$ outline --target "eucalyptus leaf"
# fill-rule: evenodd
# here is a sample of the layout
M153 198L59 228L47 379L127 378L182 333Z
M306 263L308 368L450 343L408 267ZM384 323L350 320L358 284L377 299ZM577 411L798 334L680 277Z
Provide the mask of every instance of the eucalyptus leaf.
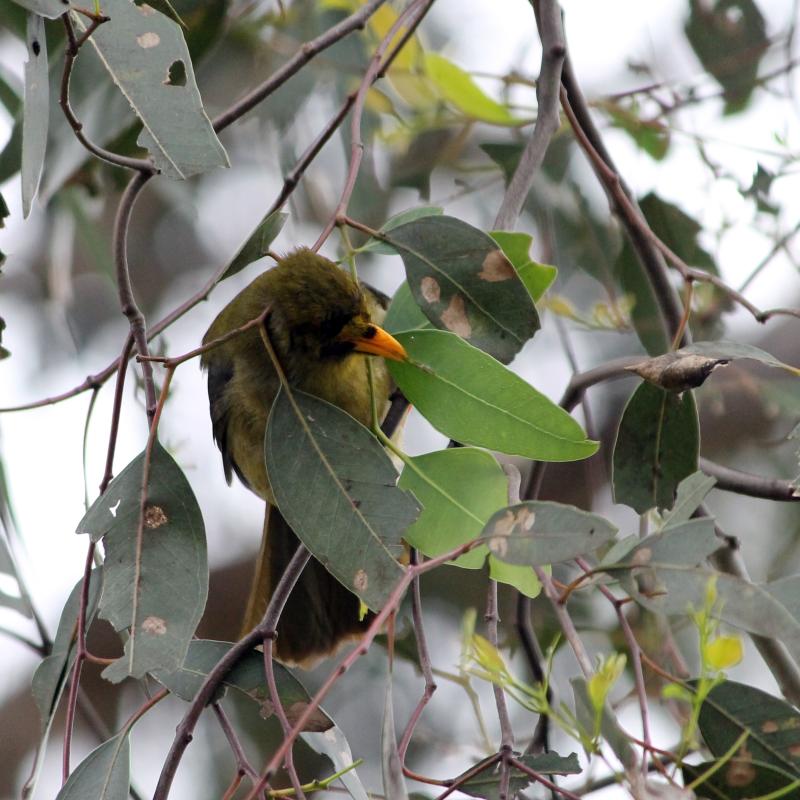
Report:
M581 771L577 756L574 752L565 757L553 752L549 752L538 755L522 754L515 754L515 758L531 769L543 775L560 774L558 775L579 774ZM497 765L482 772L465 782L459 787L464 793L487 800L500 800L500 769ZM513 797L533 782L533 778L518 768L512 768L510 774L508 797Z
M0 607L10 608L28 618L32 618L32 612L29 604L22 592L13 558L4 537L0 533L0 572L12 579L17 585L20 594L12 594L0 589Z
M387 800L408 800L408 794L405 783L401 761L398 749L395 727L393 704L391 661L390 662L390 670L387 677L384 706L381 741L381 766L383 782L383 794Z
M433 324L425 317L415 300L406 280L398 288L393 297L386 316L381 326L391 333L419 329L428 329L433 328Z
M668 508L673 505L679 482L697 470L699 450L699 426L694 398L690 391L679 396L644 382L634 392L624 410L615 442L613 457L613 488L615 502L629 505L641 514L652 508Z
M506 126L518 126L522 121L514 116L507 108L491 98L484 92L467 72L440 54L428 50L424 56L425 71L444 99L467 117L492 124Z
M427 217L443 215L443 207L435 206L421 206L409 209L392 216L380 229L381 233L386 234L401 225ZM398 253L392 246L382 239L371 238L357 251L380 254L394 255Z
M767 797L793 797L792 790L796 791L800 786L796 783L799 779L786 770L778 768L759 760L753 759L745 743L742 747L741 756L737 754L721 763L722 760L702 762L697 764L682 763L681 768L685 784L693 783L696 797L707 797L716 800L748 800Z
M600 735L604 738L624 767L629 770L637 765L636 756L628 738L619 725L607 702L602 709L600 717ZM594 730L595 724L595 710L589 695L586 678L577 677L570 680L573 690L576 717L584 731L590 736Z
M125 96L144 126L138 140L139 145L148 149L155 164L162 174L174 179L185 179L218 167L228 167L227 156L213 129L204 109L196 83L191 59L179 25L145 4L137 5L129 0L104 0L103 10L112 19L94 32L90 40L111 77ZM72 19L81 32L87 30L88 20L73 12Z
M669 511L664 514L663 521L661 526L662 530L680 525L689 520L716 483L716 479L706 475L700 471L696 471L681 481L677 487L675 503Z
M205 532L201 512L190 486L179 466L157 441L153 446L141 541L137 543L143 474L144 452L132 461L111 483L105 493L97 499L78 526L78 533L88 533L94 542L102 537L105 545L104 580L99 613L119 631L129 630L124 655L104 670L103 676L115 683L129 676L140 678L148 671L159 669L172 670L181 664L204 609L208 588Z
M380 610L404 571L395 559L403 555L402 534L420 513L414 498L397 487L397 473L388 456L372 434L362 425L339 408L313 396L297 391L292 393L296 407L282 388L273 404L267 427L265 448L267 469L277 505L291 527L314 556L345 586L355 593L373 610Z
M540 327L535 306L516 270L495 241L485 233L458 219L447 216L431 216L397 226L382 238L402 256L412 294L425 315L436 327L451 331L505 363L509 362Z
M424 508L418 519L405 533L404 539L424 554L433 557L453 549L479 536L487 520L497 508L507 501L507 477L498 463L490 453L476 448L462 447L438 451L412 458L401 474L399 485L413 492ZM541 588L535 573L529 565L506 564L490 554L486 545L480 545L454 561L454 565L469 569L480 568L489 556L489 571L492 579L513 586L528 597L537 597Z
M192 701L210 672L232 647L232 643L212 640L193 640L190 644L184 662L175 670L169 672L162 670L155 671L152 676L178 697L188 702ZM261 715L265 718L272 716L274 712L266 682L263 653L253 650L240 659L224 677L222 687L234 689L259 705ZM273 667L278 694L290 723L297 721L308 705L309 695L301 683L287 668L276 662ZM323 711L317 710L306 725L305 731L323 732L333 727L334 723Z
M392 361L387 364L393 377L407 398L439 431L454 440L528 458L549 461L569 461L583 459L595 453L599 445L587 438L579 424L562 409L497 361L451 333L435 330L421 330L396 335L411 358L405 362Z
M50 19L54 19L62 15L65 10L65 5L64 0L12 0L18 5L36 14Z
M304 732L299 735L314 750L330 759L336 772L347 770L339 779L354 800L369 800L367 793L357 774L356 770L352 768L354 761L350 746L342 731L338 726L334 726L323 732Z
M49 120L49 88L47 46L43 16L30 12L27 22L26 40L28 51L28 59L25 65L24 88L24 107L22 129L22 149L21 170L22 204L23 217L27 217L30 212L33 200L37 192L43 168L46 149Z
M239 272L253 262L267 255L271 245L282 229L289 215L283 212L277 211L265 216L238 250L227 266L220 278L220 282Z
M627 553L618 563L645 565L650 563L691 566L700 564L722 546L723 542L716 536L714 519L704 517L670 525L659 532L641 539L638 545Z
M518 273L529 294L534 301L540 300L557 276L558 272L557 268L553 266L539 263L532 259L529 254L533 239L531 235L525 233L504 231L492 231L488 234L499 244L503 251Z
M800 759L797 752L800 747L800 714L792 705L757 688L733 681L726 681L713 688L701 706L698 725L708 748L715 757L720 758L726 754L743 733L747 733L746 747L748 760L753 759L784 771L792 776L792 780L800 779Z
M613 539L618 529L602 517L581 510L573 506L547 501L528 501L498 510L488 521L482 533L488 540L488 548L497 559L514 564L540 566L566 561L585 555Z
M743 343L719 340L721 341L696 342L680 349L678 354L693 354L716 359L752 359L769 366L784 370L800 376L800 369L780 361L762 349Z
M56 800L127 800L130 784L130 749L127 729L123 732L102 744L90 753L71 774L57 795Z

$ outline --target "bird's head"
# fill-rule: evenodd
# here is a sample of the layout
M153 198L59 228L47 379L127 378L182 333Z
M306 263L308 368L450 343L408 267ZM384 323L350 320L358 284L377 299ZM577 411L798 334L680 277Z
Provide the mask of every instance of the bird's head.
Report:
M343 270L334 263L306 248L295 251L280 260L275 268L270 271L269 291L273 309L269 328L277 334L279 349L312 360L337 360L353 352L361 352L401 361L407 357L402 345L373 321L373 316L379 308L377 298L370 296Z

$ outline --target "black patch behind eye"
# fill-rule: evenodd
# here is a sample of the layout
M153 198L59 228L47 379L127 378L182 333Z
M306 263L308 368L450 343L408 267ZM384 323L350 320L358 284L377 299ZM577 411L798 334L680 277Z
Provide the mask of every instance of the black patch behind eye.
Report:
M331 341L331 342L322 346L320 350L320 356L323 358L331 358L342 357L354 351L355 347L355 343L351 341Z

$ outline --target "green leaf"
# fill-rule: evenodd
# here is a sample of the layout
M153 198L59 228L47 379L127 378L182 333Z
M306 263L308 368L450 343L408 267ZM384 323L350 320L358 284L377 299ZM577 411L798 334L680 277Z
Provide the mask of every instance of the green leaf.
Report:
M784 641L793 658L800 659L800 621L770 593L767 587L709 569L678 564L660 563L653 559L644 564L631 566L629 575L621 575L621 582L636 601L653 612L671 615L683 615L704 607L709 582L714 581L719 602L714 611L716 617L729 624L755 634ZM638 592L634 581L639 575L644 576L647 594Z
M644 382L634 392L624 410L617 435L613 457L613 486L615 502L629 505L641 514L652 508L667 508L672 506L679 482L697 470L699 447L699 427L695 402L691 391L679 396Z
M393 216L380 228L380 232L387 233L404 224L416 221L423 218L433 216L439 216L443 214L443 208L438 206L419 206L399 213ZM379 239L371 238L356 251L360 253L367 252L381 254L394 255L398 252L388 243Z
M285 391L281 389L272 407L267 427L265 448L267 469L277 504L292 529L318 560L345 586L355 593L373 610L380 610L404 571L395 559L403 553L401 537L420 511L412 496L397 488L397 475L390 459L369 430L336 406L298 391L292 392L299 416Z
M581 510L576 507L553 502L529 501L507 507L496 512L488 521L482 533L487 538L490 551L500 560L514 564L540 566L567 561L586 554L605 544L616 536L617 528L602 517Z
M148 149L157 168L165 175L174 179L184 179L215 168L228 166L227 156L206 115L195 80L191 59L180 28L176 23L145 5L138 6L128 0L104 0L103 11L112 18L95 31L90 40L111 77L123 93L144 126L138 140L139 145ZM73 13L72 18L81 31L86 30L88 23L81 15Z
M700 564L724 543L716 536L714 520L708 516L668 526L661 532L646 537L636 546L619 559L619 563L633 565L662 564L692 566ZM627 577L623 575L623 582L627 582Z
M94 542L103 537L106 552L103 593L100 602L100 616L110 621L117 631L129 630L124 655L104 670L103 676L115 683L129 675L139 678L152 669L176 669L182 662L205 606L208 587L205 533L200 509L188 482L174 459L156 441L152 453L142 538L137 546L144 452L132 461L112 482L105 493L95 501L79 525L78 532L89 534Z
M25 65L25 91L22 130L22 150L21 173L23 218L28 216L40 182L46 149L49 118L49 92L47 48L44 21L41 16L32 13L28 16L26 38L28 53L28 59Z
M72 773L57 795L56 800L127 800L130 783L130 750L127 729L113 738L100 745L85 758Z
M524 233L499 231L492 231L488 234L499 244L506 256L515 268L532 299L537 302L552 284L557 276L558 272L557 268L553 266L536 262L529 255L533 237Z
M519 161L524 150L524 145L513 143L485 143L478 146L483 150L492 161L499 166L504 176L506 185L510 182L513 175L517 168Z
M697 471L681 481L677 488L676 500L672 508L664 515L663 522L661 526L662 530L675 527L689 520L700 505L706 496L716 483L716 479Z
M443 434L464 444L471 444L533 459L551 461L570 461L585 458L596 452L598 444L587 439L580 425L563 410L497 361L451 333L433 330L410 332L396 335L410 356L409 362L388 362L390 372L409 401Z
M525 755L515 754L515 758L538 773L545 775L558 774L562 775L573 774L579 774L581 770L576 753L571 753L567 758L552 752L539 755ZM462 784L459 789L467 794L487 800L499 800L500 780L500 768L498 764L480 773ZM533 778L526 773L516 768L512 768L510 774L508 797L513 797L533 782Z
M158 670L152 675L173 694L188 702L192 701L210 672L232 647L232 643L212 640L194 640L190 643L184 663L173 671ZM263 653L253 650L245 655L225 676L221 685L237 691L259 705L261 715L265 718L271 717L274 713L266 682ZM278 693L289 721L294 724L306 709L310 698L307 691L288 669L275 661L273 667ZM322 710L317 710L307 724L304 730L320 732L327 731L335 724Z
M716 758L722 757L745 731L748 735L745 744L747 757L782 770L791 775L794 781L800 777L800 713L788 703L752 686L731 681L726 681L713 688L701 707L698 723L700 730L709 749ZM753 797L761 793L756 792L749 795Z
M600 734L606 741L625 768L630 769L637 766L636 756L628 738L617 722L616 716L605 702L600 717ZM586 678L578 677L570 680L573 690L575 705L576 716L583 730L591 736L595 726L595 710L589 695Z
M18 5L42 17L46 17L50 19L54 19L62 15L66 9L63 0L12 0Z
M636 145L654 159L660 162L666 156L670 142L670 133L669 128L657 120L642 119L636 105L626 106L611 102L603 105L604 110L608 113L615 127L622 129L628 134Z
M227 266L220 278L220 282L239 272L253 262L268 255L271 245L282 229L289 215L283 212L276 211L271 214L265 216L238 250Z
M425 71L444 99L467 117L492 124L506 126L518 126L522 121L512 115L508 109L491 98L478 86L469 74L445 57L433 52L429 51L424 54Z
M765 19L754 0L716 0L712 3L690 0L691 14L685 26L686 37L703 66L721 85L724 93L726 113L733 113L743 110L756 86L760 62L770 43Z
M456 218L445 216L432 216L399 226L386 235L386 240L402 256L412 293L423 312L434 325L454 332L504 362L509 362L539 328L539 321L535 306L514 268L493 239L481 231Z
M788 772L752 758L745 743L742 747L742 758L737 755L720 765L719 761L709 761L696 764L683 763L681 767L685 784L693 783L708 773L706 777L694 786L696 796L718 800L748 800L768 797L777 798L794 796L789 787L796 791L800 786L793 785L798 779Z
M389 333L419 329L429 329L433 327L432 323L425 317L414 298L408 283L404 281L396 291L382 325Z
M487 520L498 507L507 501L507 477L498 463L490 453L474 448L465 447L446 449L412 458L401 474L399 485L413 492L424 507L419 519L406 530L405 540L425 555L433 557L453 549L479 536ZM488 554L491 579L513 586L529 597L536 597L542 589L531 566L508 565L494 558L482 544L451 563L462 568L475 569L482 567Z
M630 243L626 241L613 266L614 271L618 276L622 290L632 298L633 302L631 317L635 332L646 351L651 355L658 355L666 352L670 349L671 343L666 333L664 320L659 303L649 279Z
M785 370L795 375L800 375L800 369L780 361L762 349L743 343L719 340L721 341L696 342L680 349L678 354L693 354L715 359L752 359L769 366Z
M411 458L401 474L399 485L412 492L422 505L423 509L417 521L406 530L404 540L427 556L435 557L479 536L486 522L496 509L507 502L508 484L507 477L494 457L485 450L465 447L441 450ZM483 544L458 558L454 563L462 568L475 569L482 567L489 549Z

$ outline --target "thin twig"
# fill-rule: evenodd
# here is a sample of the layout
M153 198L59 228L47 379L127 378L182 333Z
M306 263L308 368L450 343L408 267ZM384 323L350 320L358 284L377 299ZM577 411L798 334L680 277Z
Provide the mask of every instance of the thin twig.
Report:
M237 773L241 776L248 775L254 782L259 778L258 773L248 760L241 743L227 715L219 702L211 702L211 706L217 718L230 747L235 759L237 768Z
M560 126L559 111L559 91L562 67L566 53L560 6L555 0L538 0L534 5L539 33L542 45L542 54L540 72L536 85L536 92L538 107L536 122L531 137L526 145L519 162L506 191L494 223L494 228L500 230L513 230L516 226L521 211L553 136Z

